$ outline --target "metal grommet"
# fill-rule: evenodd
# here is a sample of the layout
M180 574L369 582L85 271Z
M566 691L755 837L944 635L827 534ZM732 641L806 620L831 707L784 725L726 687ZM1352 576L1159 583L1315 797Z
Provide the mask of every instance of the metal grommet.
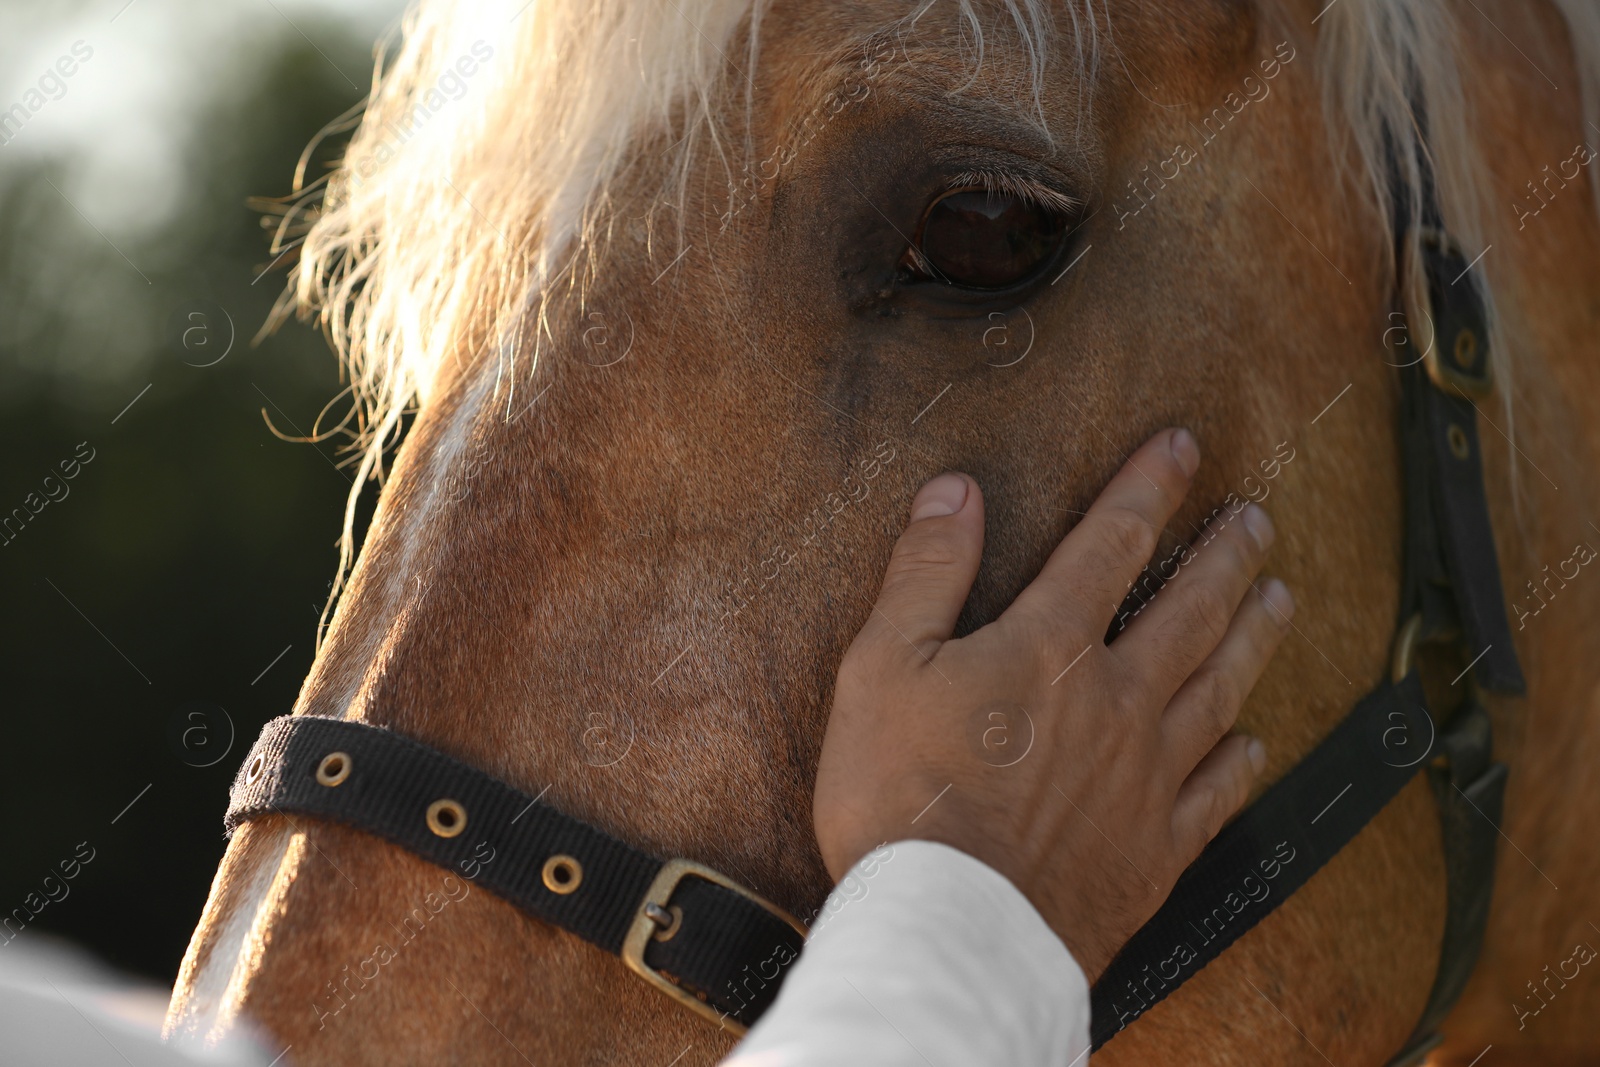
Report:
M326 755L318 765L315 775L317 781L324 786L337 786L347 779L351 771L352 763L350 756L346 752L338 751Z
M1463 369L1471 369L1475 363L1478 351L1478 340L1473 330L1464 328L1458 334L1454 342L1453 357L1456 363Z
M1470 455L1470 444L1466 432L1459 424L1451 423L1447 431L1447 440L1452 454L1459 460L1467 460Z
M670 941L681 928L683 917L682 908L676 904L664 908L652 901L644 906L644 913L658 928L652 935L653 939L660 942Z
M464 830L467 822L467 814L462 804L452 799L438 799L430 805L426 813L427 826L435 835L445 838L450 838L458 835Z
M545 887L556 894L563 895L570 894L580 887L583 877L582 864L575 858L569 855L559 854L549 858L544 865L542 871L542 880Z
M258 752L249 763L245 775L245 783L249 785L254 784L260 777L264 770L265 760L264 754Z

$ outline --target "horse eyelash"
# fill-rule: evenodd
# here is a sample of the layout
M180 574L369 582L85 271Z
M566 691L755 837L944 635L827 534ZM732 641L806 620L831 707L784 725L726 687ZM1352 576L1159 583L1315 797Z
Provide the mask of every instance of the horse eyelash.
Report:
M947 185L950 192L979 188L991 196L1012 196L1026 203L1068 215L1074 214L1084 206L1082 200L1062 193L1036 180L1001 170L973 169L956 174ZM937 276L938 272L919 248L920 232L918 238L909 245L903 261L919 274Z
M974 169L957 174L950 180L949 187L951 191L976 188L985 190L990 196L1011 196L1031 205L1071 215L1083 207L1083 200L1061 193L1039 181L1012 173L998 170Z

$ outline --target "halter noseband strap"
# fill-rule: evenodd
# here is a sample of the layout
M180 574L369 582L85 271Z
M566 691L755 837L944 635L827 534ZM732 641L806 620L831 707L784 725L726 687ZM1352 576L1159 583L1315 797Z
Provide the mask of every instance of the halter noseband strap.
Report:
M530 915L579 936L622 959L638 976L684 1005L736 1033L742 1033L774 1000L786 965L799 955L806 928L781 909L709 868L684 860L660 860L441 752L383 728L356 722L309 716L284 716L268 722L234 785L225 822L230 833L248 818L275 813L331 819L386 839L439 866L458 870Z

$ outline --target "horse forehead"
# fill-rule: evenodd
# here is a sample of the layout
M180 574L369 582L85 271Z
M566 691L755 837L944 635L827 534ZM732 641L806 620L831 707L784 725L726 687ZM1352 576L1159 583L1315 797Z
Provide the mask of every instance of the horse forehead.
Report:
M1018 69L1038 65L1041 90L1082 89L1082 83L1112 70L1159 82L1207 72L1240 60L1254 43L1261 16L1256 0L1123 0L1117 3L1035 0L962 0L957 4L927 4L910 13L899 3L776 3L761 19L759 65L752 82L764 82L774 131L792 131L816 109L869 83L873 89L925 91L934 80L979 93L1030 71Z

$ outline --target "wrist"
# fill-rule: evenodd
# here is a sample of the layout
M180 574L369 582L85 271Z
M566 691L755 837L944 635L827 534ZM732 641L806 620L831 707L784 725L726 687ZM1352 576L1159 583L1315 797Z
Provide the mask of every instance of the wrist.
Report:
M963 812L960 803L954 803L936 818L930 810L903 838L940 844L962 853L986 867L1005 880L1030 903L1056 935L1092 983L1120 949L1122 940L1096 919L1107 911L1063 895L1062 888L1041 875L1026 844L997 833L1001 820Z

